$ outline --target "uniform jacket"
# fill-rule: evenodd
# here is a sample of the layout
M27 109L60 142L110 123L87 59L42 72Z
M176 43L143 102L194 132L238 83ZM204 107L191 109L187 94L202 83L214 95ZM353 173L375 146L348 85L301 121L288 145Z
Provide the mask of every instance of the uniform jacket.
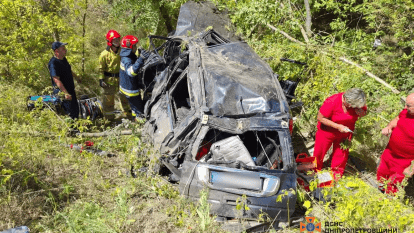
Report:
M142 87L142 83L137 76L140 68L144 62L142 58L138 58L132 51L132 49L122 48L120 53L121 59L119 77L120 75L120 91L124 94L128 96L138 96Z
M104 72L115 74L119 74L120 65L120 61L121 59L119 53L119 49L117 53L113 52L108 46L108 48L101 52L100 56L99 57L99 70L101 74L101 79L105 78L104 77Z

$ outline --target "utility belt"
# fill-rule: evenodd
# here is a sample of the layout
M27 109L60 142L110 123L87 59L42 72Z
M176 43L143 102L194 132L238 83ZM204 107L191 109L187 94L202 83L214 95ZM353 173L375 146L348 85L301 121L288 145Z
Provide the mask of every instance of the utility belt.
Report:
M114 73L104 72L104 82L110 85L114 86L118 86L119 84L119 73Z

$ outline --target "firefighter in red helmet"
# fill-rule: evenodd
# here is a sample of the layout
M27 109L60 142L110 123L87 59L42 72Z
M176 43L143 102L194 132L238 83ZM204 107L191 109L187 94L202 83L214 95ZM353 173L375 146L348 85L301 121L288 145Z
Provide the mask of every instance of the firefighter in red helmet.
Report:
M149 57L150 53L142 49L139 57L136 55L138 39L134 36L128 35L122 38L121 45L122 49L120 54L121 58L120 71L120 91L127 97L132 111L132 115L136 117L136 119L143 118L143 102L140 92L142 88L142 84L137 76L139 70L143 65L146 59Z
M103 112L106 119L111 120L115 118L114 112L115 108L115 97L119 92L119 77L120 61L121 59L119 54L120 50L120 40L121 36L117 31L113 30L109 30L106 35L107 47L100 55L99 60L99 64L100 78L99 83L103 90ZM117 95L122 106L123 113L124 117L130 117L131 113L128 101L125 96L121 94L122 95Z

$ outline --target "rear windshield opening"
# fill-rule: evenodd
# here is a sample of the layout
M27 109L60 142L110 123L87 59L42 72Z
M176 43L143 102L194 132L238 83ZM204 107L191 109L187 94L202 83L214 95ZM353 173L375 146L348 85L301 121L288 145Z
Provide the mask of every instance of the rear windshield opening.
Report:
M196 160L206 161L210 163L215 160L227 162L222 164L227 164L231 162L241 161L249 166L262 166L271 169L282 169L283 165L281 149L278 134L276 131L268 132L262 132L250 131L240 135L236 135L213 129L210 129L198 147L198 151L195 157Z

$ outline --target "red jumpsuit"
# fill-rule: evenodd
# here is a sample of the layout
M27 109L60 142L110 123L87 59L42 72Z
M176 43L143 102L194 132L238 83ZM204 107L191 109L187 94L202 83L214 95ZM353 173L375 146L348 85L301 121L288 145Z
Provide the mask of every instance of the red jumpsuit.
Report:
M318 122L313 156L316 157L317 163L317 169L320 170L323 168L323 160L326 153L333 143L333 149L331 167L334 177L337 178L342 176L348 159L349 149L343 150L340 147L340 143L347 138L350 140L353 134L349 133L342 133L335 129ZM324 102L319 111L322 115L336 123L341 124L347 127L354 132L356 122L358 118L358 116L353 108L348 108L346 114L343 110L342 105L342 99L343 93L338 93L327 98ZM368 110L365 105L362 110Z
M397 183L401 183L405 176L403 173L404 169L408 167L414 159L414 116L407 115L407 111L405 108L399 115L399 119L396 126L393 130L388 144L381 157L380 163L377 172L377 179L380 181L385 179L391 181L388 183L387 192L390 193L390 192L394 193L399 190L396 185Z

